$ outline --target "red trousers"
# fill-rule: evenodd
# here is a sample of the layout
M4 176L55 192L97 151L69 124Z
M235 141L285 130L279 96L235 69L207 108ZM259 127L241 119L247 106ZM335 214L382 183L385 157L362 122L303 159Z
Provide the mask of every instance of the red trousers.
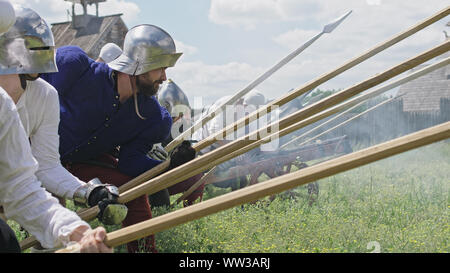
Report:
M108 154L105 154L94 160L113 166L115 168L110 168L93 164L75 163L65 166L73 175L86 182L94 178L98 178L103 183L111 184L119 187L132 179L132 177L120 173L117 168L117 159ZM125 204L127 206L128 210L127 216L122 223L124 227L132 225L152 218L151 208L147 195L143 195ZM141 240L128 243L127 248L129 253L139 252L139 251L156 253L155 240L154 234ZM171 195L183 192L188 189L201 178L202 174L199 174L186 180L176 184L168 188L169 194ZM186 198L184 205L191 205L198 197L202 198L204 185L201 185L199 188Z

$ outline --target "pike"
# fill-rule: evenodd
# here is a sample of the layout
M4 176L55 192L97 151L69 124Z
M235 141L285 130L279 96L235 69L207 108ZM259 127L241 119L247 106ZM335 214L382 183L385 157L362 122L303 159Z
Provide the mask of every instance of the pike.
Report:
M121 192L118 201L123 204L135 199L145 194L151 194L171 186L214 166L252 149L262 144L261 136L268 132L274 135L285 135L314 122L326 117L326 114L318 113L326 109L344 101L357 94L425 62L450 50L450 41L447 41L404 62L397 65L362 82L328 97L314 104L304 108L280 120L279 124L283 132L270 132L271 128L270 125L258 131L227 144L217 149L169 171L144 183L142 183L127 191ZM86 210L78 214L82 219L89 220L95 218L99 211L98 205ZM29 247L36 243L35 238L31 237L20 242L22 249ZM324 111L331 115L337 112L328 111ZM164 162L155 167L158 168L166 162Z
M210 165L206 165L213 156L227 154L244 146L237 147L236 141L226 145L215 151L209 153L164 174L154 179L148 180L167 170L170 160L165 161L153 168L136 177L120 187L119 188L122 197L126 191L135 190L120 199L122 203L132 200L141 195L145 194L147 190L147 194L156 192L153 185L167 177L171 177L170 175L175 172L182 179L178 179L174 176L174 182L160 189L164 189L194 175L191 171L188 176L183 176L187 167L191 168L194 166L199 169L198 173L211 167ZM450 7L447 7L436 14L426 19L407 30L382 43L370 50L355 58L334 70L326 74L281 98L275 103L284 104L347 70L415 33L450 14ZM82 219L94 219L100 210L97 205L78 214ZM31 247L37 243L36 237L32 236L21 241L20 244L22 250ZM213 143L215 138L213 136L193 146L197 152ZM257 110L252 115L245 118L247 122L252 117L260 115L261 111ZM242 121L238 121L231 127L243 126ZM424 60L425 61L443 53L441 51ZM197 163L199 159L204 160L200 165L192 165ZM273 103L265 107L266 111L272 107ZM140 195L136 196L136 191L141 191ZM183 172L176 172L180 167ZM317 117L314 122L321 119L321 117ZM408 65L405 69L414 66ZM405 66L405 64L399 66L400 68ZM312 115L311 112L305 115ZM203 166L208 166L205 168L200 168ZM152 182L151 186L147 185ZM144 190L139 189L144 188Z
M279 149L283 149L292 144L296 142L300 139L305 137L306 136L328 124L342 116L356 108L361 105L365 103L365 101L363 101L350 108L330 119L313 128L306 132L298 136L293 139L282 145ZM308 140L308 142L314 139L312 138ZM300 146L304 143L297 145Z
M218 136L235 131L245 125L248 125L249 121L258 119L259 117L268 113L272 110L272 106L278 105L280 107L295 98L315 88L321 84L333 78L384 50L430 25L436 22L450 14L450 7L448 7L427 18L406 30L379 44L373 48L356 57L337 68L325 74L295 90L275 101L261 108L247 116L237 121L216 134L209 137L194 145L193 148L198 152L216 142ZM118 191L123 192L129 190L158 175L167 170L171 160L167 160L136 177L120 187Z
M179 203L183 200L193 192L204 183L212 177L213 177L215 173L217 168L215 167L214 167L210 170L195 183L187 190L175 201L177 205ZM170 205L170 207L174 207L175 206L175 202Z
M355 98L354 101L350 101L342 105L337 107L342 110L347 109L347 110L326 121L304 133L281 146L280 149L282 149L311 133L317 130L348 112L364 103L367 99L372 98L394 88L416 79L433 71L443 67L450 64L450 56L433 64L427 66L408 75L394 81L381 87ZM302 143L298 146L300 146L312 140L312 139ZM319 136L315 136L314 139L318 137Z
M273 179L276 176L281 176L275 174L274 169L273 162L276 162L277 167L281 166L282 170L284 165L290 164L300 156L300 160L304 162L316 159L322 156L322 153L326 153L327 146L335 145L332 149L336 153L339 148L339 144L343 142L344 137L338 137L340 138L331 139L314 146L321 148L319 148L304 146L277 154L268 158L264 158L248 164L242 165L238 164L238 165L228 169L228 173L235 173L230 175L220 177L216 176L216 170L217 166L213 168L198 181L187 190L183 194L181 197L176 200L177 204L183 200L203 184L206 185L211 184L238 177L242 175L250 174L251 178L249 182L250 186L259 177L260 171L257 170L261 168L266 170L270 169L269 173L265 171L266 175ZM174 202L171 206L172 208L175 204Z
M323 135L340 127L374 110L380 107L381 106L386 104L402 96L397 96L399 97L395 97L387 99L372 107L356 115L337 125L332 127L317 135L299 144L299 146L305 145L306 144L311 141L316 139Z
M300 126L305 126L324 117L322 113L314 115L326 109L344 101L357 94L410 69L424 62L442 54L450 50L450 40L415 57L397 65L371 78L335 94L280 120L279 125L281 131L271 131L271 126L264 127L258 131L220 147L185 164L169 171L121 194L118 200L121 203L126 203L144 194L150 194L161 190L171 186L214 166L252 149L264 143L261 136L269 135L270 137L284 135L299 129Z
M433 71L450 64L450 57L448 57L431 65L429 65L415 72L401 78L393 82L371 91L365 94L356 97L342 104L329 109L320 115L320 118L313 116L309 119L313 121L304 120L303 124L301 123L295 128L289 129L289 133L313 123L316 120L325 118L345 109L347 110L310 130L301 135L280 147L281 149L316 130L322 127L343 114L364 103L367 99L372 98L401 85L418 78ZM301 146L351 121L393 100L402 96L397 96L397 97L386 100L376 105L348 120L333 127L298 145ZM179 198L175 201L178 203L198 188L213 175L213 169L193 185ZM242 154L260 145L256 143L251 146L253 148L245 148L245 150L238 153ZM284 132L280 132L280 136L288 134L288 131L284 130Z
M348 12L332 22L324 26L322 31L313 37L291 53L285 57L271 68L248 85L243 89L239 91L229 99L223 103L214 111L208 115L204 116L192 126L186 130L170 142L164 149L169 152L178 145L185 139L189 139L195 131L202 127L205 124L219 114L225 109L226 105L232 104L238 100L246 94L268 78L282 67L289 62L298 55L311 45L317 40L325 33L330 33L336 28L349 16L352 11Z
M442 140L450 138L450 121L442 124L426 129L349 154L309 167L232 192L197 204L171 212L149 220L108 233L104 241L104 243L110 247L115 247L159 232L230 208L258 200L266 196L275 194L321 179L346 171L383 159ZM67 248L56 251L56 253L72 253L81 251L79 245L75 244Z

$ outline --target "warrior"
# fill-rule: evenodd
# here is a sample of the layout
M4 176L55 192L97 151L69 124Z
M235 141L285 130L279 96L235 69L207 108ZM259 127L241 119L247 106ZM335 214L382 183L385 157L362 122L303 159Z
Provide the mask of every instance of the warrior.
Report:
M98 57L96 60L96 62L103 62L108 63L114 60L122 54L122 49L117 45L113 43L106 43L101 49Z
M166 31L154 25L144 24L132 28L126 33L122 55L108 63L95 62L81 48L74 46L64 46L57 49L56 60L59 71L55 73L45 73L40 76L56 88L60 101L60 115L61 121L59 127L61 161L70 172L84 182L96 177L116 186L121 186L133 178L158 165L161 161L150 158L147 154L155 143L159 143L168 137L172 123L172 118L165 108L160 105L155 96L160 84L166 80L166 68L174 66L182 53L177 53L174 41ZM147 220L152 217L148 196L144 195L125 204L128 208L128 214L122 224L128 226ZM175 149L171 156L171 163L183 164L195 157L195 150L189 145L183 144ZM154 235L144 238L143 248L139 248L137 240L127 244L129 252L143 251L148 252L156 252ZM172 169L177 164L171 164Z
M30 233L46 248L53 248L67 244L71 241L81 242L82 251L95 252L113 252L103 242L107 231L102 227L93 230L73 212L60 205L57 200L41 187L41 183L48 189L61 196L71 198L81 189L93 189L84 196L86 202L97 203L103 199L111 198L106 185L94 188L69 174L59 163L57 126L59 117L57 94L53 87L41 80L37 80L37 74L43 72L55 72L57 68L54 62L53 37L47 24L34 10L18 7L14 10L9 2L1 1L2 19L0 29L6 30L4 18L8 18L14 15L15 23L6 33L0 35L0 183L0 203L3 207L7 219L15 220ZM4 221L0 219L0 252L20 252L20 247L13 232Z

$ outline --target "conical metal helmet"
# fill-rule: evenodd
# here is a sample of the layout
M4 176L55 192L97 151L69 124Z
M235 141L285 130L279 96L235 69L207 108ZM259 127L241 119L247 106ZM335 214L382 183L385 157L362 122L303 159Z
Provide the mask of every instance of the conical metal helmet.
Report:
M180 88L172 79L169 79L163 83L158 93L158 100L160 104L168 110L172 117L178 117L183 112L183 116L187 118L190 117L190 111L191 109L187 95Z
M122 54L116 59L108 64L112 69L131 75L139 75L158 68L165 67L173 67L182 53L176 53L176 49L174 41L168 33L162 29L154 25L142 24L134 27L128 31L125 37Z
M54 38L51 29L44 19L42 19L33 9L15 6L15 10L16 20L14 25L6 32L0 35L0 74L24 74L45 73L58 72L55 60L55 47Z

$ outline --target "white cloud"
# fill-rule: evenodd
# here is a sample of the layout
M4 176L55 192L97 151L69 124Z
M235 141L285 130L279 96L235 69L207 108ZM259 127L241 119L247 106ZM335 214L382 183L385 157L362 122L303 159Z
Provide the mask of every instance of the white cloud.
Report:
M182 52L184 56L185 55L193 55L197 53L198 51L198 49L194 46L189 45L177 40L175 40L175 44L176 46L177 52Z
M261 68L255 67L245 63L232 62L221 65L212 65L201 62L184 62L180 61L175 67L167 70L167 77L173 79L188 95L192 104L194 97L202 97L205 103L210 103L223 96L232 95L239 91L246 86L253 80L263 72Z
M252 0L248 1L232 0L212 0L209 15L209 19L216 24L228 25L234 27L242 26L248 29L253 29L260 21L267 22L265 21L276 20L279 16L275 0L260 0L256 1Z
M67 21L67 10L71 10L71 5L69 2L56 0L10 0L11 3L19 5L30 8L34 10L43 18L49 23L51 23L63 21Z
M211 21L233 27L264 29L261 24L272 20L277 23L295 20L315 20L314 29L298 27L271 37L273 42L287 49L285 55L299 46L321 31L323 26L351 9L353 13L332 33L323 35L317 42L268 79L257 88L268 98L276 98L293 88L297 88L339 67L353 58L360 55L413 25L437 12L444 5L423 7L419 1L405 1L349 0L344 3L337 1L316 1L320 6L312 4L306 6L293 0L280 0L276 1L262 0L248 0L244 1L230 0L212 0L209 16ZM247 63L243 60L230 60L226 63L219 65L206 64L202 62L181 62L170 71L177 82L191 98L201 96L208 103L224 95L234 94L270 68ZM443 42L442 25L435 24L404 40L318 87L322 89L340 89L349 87L390 68L438 44ZM274 53L270 51L265 51L262 56ZM322 21L323 25L318 25L316 21Z

